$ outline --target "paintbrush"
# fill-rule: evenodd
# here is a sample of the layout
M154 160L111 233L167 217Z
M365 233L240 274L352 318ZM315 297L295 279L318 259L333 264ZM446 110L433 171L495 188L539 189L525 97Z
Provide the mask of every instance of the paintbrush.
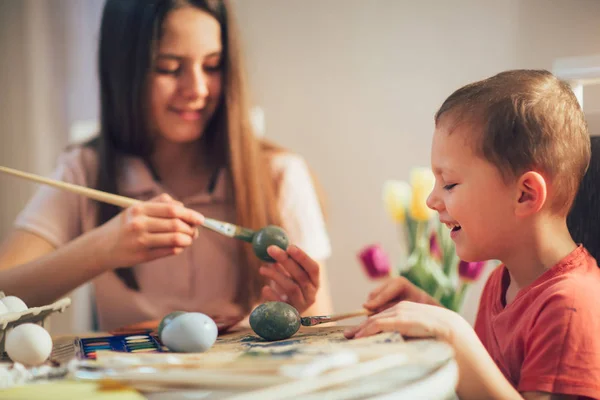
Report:
M325 323L333 322L362 316L368 316L374 313L364 309L353 312L338 314L331 315L325 316L313 316L301 317L300 321L302 326L313 326Z
M114 194L108 193L98 190L65 182L51 179L37 175L1 166L0 167L1 172L28 180L47 185L81 195L105 203L111 204L122 208L126 208L142 202L141 200L134 199ZM257 231L242 227L229 223L209 218L204 219L203 227L228 237L245 241L251 243Z

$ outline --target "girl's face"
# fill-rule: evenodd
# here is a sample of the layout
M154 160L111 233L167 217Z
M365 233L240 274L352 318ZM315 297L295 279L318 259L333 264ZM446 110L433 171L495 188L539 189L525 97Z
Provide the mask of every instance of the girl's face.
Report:
M222 90L222 49L220 25L216 19L204 11L190 7L184 7L170 12L163 23L162 36L155 50L154 61L154 68L150 76L150 122L157 139L180 144L194 142L200 138L220 102Z

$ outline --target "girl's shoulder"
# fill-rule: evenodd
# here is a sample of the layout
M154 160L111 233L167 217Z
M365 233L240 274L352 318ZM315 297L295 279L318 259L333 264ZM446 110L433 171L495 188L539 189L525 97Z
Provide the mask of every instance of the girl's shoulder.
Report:
M297 173L308 173L308 167L305 161L301 156L294 153L288 152L281 152L283 153L274 154L271 158L271 167L276 175L285 175Z
M93 186L97 178L98 170L98 154L94 147L86 144L69 144L58 157L58 168L63 168L71 173L71 175L79 177L89 186Z
M308 171L308 167L303 157L291 151L272 142L263 139L261 142L261 146L263 153L266 157L273 172L276 177L282 177L291 173Z

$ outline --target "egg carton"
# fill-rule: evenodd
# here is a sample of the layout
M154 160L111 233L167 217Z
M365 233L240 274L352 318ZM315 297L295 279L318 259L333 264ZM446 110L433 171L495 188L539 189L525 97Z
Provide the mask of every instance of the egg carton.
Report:
M5 341L5 337L8 330L24 323L34 323L44 327L47 317L53 313L58 312L63 312L71 303L70 298L63 298L51 304L38 307L33 307L21 312L11 312L0 315L0 356L4 353ZM0 299L6 297L4 292L0 291Z

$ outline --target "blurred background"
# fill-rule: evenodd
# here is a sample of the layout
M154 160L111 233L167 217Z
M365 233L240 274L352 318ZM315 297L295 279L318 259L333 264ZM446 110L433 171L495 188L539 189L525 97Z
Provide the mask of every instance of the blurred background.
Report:
M420 0L236 0L235 5L240 26L259 130L271 139L304 156L318 178L328 199L327 220L333 251L328 267L335 309L338 313L357 309L377 282L367 279L355 254L366 244L379 243L397 260L401 247L396 225L388 218L381 200L382 184L389 179L407 180L411 167L429 165L429 151L433 129L433 115L443 100L460 86L507 69L522 68L547 69L557 73L600 73L600 0ZM94 132L99 109L96 70L96 49L103 0L0 0L0 165L49 176L62 149L71 141L79 140ZM36 189L35 184L0 176L0 240L8 233L15 217ZM587 81L581 96L592 134L600 134L600 86ZM472 322L485 276L470 290L462 313ZM84 306L72 307L67 317L79 322L88 315Z

